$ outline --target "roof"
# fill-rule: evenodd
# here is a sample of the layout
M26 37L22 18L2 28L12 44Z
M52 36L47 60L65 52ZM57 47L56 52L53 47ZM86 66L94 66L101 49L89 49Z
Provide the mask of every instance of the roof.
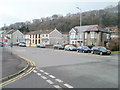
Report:
M41 34L41 33L40 29L39 31L33 31L26 33L29 34Z
M43 30L42 29L41 34L48 34L54 30Z
M73 28L77 31L75 32L84 32L91 31L95 31L108 32L107 29L101 27L97 25L88 25L84 26L77 26Z
M36 31L32 31L26 34L48 34L53 30L40 30Z
M12 30L14 29L7 31L7 34L12 34L16 31L18 30Z

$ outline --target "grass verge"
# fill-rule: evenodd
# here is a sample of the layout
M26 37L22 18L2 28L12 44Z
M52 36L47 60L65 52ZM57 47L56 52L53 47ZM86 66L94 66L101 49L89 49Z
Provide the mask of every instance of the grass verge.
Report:
M120 51L112 51L112 54L120 54Z

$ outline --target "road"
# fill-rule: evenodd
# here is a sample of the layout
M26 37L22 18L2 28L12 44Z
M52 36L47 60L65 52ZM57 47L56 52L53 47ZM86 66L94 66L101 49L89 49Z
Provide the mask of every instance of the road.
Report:
M8 85L2 88L118 88L118 57L117 55L103 56L95 55L84 53L80 53L69 51L60 50L56 50L45 48L26 47L14 47L12 51L13 52L16 54L23 56L33 61L37 64L36 70L35 70L30 74L27 76Z

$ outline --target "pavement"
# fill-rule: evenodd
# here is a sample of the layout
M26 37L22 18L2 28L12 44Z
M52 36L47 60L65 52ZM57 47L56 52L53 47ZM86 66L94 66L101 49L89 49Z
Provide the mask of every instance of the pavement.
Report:
M14 54L13 53L12 51L8 50L5 48L0 48L2 51L2 52L0 52L1 53L2 53L2 58L0 58L0 60L2 63L2 78L6 77L10 75L12 75L20 71L26 67L27 66L27 62L22 59L21 58Z

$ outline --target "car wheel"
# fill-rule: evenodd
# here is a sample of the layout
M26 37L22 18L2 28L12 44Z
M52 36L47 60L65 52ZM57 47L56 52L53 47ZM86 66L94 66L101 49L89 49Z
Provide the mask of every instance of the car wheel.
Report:
M92 54L94 54L94 51L91 51Z
M85 51L81 51L84 53L85 53Z
M100 55L103 55L102 51L101 53L100 51Z
M79 52L79 50L76 51Z

